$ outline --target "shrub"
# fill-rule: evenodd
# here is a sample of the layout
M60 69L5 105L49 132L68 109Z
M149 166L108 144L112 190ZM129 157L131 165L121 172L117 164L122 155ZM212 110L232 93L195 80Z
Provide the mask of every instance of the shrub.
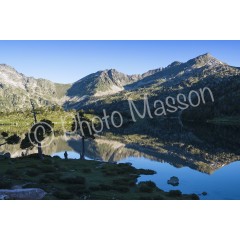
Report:
M89 168L86 168L81 171L84 173L91 173L93 171Z
M10 181L4 180L0 180L0 189L7 189L11 188L12 184Z
M113 187L109 185L103 184L99 184L99 186L97 186L101 189L100 190L104 191L108 191L112 190Z
M133 167L128 164L122 163L118 164L107 164L102 167L103 171L106 175L111 176L122 174L128 174L132 173L132 174L136 173L137 175L137 170Z
M60 181L64 183L71 184L85 184L86 181L84 177L78 176L74 177L69 177L61 178Z
M199 200L199 196L195 194L192 194L191 197L192 200Z
M58 181L61 175L60 173L55 173L57 174L44 174L42 178L41 178L39 182L42 183L50 183Z
M55 167L46 165L47 166L40 166L40 170L43 172L47 173L51 172L55 172L56 170L56 168Z
M181 197L182 196L182 192L179 190L170 190L168 194L169 194L170 197Z
M83 194L89 193L89 191L82 185L69 185L71 186L67 186L66 189L67 191L75 195L80 196Z
M140 195L139 200L152 200L151 196L141 196Z
M53 181L53 180L47 177L44 177L40 179L39 182L40 183L46 184L54 182Z
M32 177L34 177L40 174L40 171L36 169L29 169L31 170L27 170L26 175Z
M131 190L127 187L123 186L118 186L114 187L114 190L119 191L117 192L125 193L130 191Z
M48 158L44 159L43 158L42 163L47 164L53 164L54 160L53 162L53 159L46 159Z
M35 168L33 169L39 168L39 165L35 163L30 164L28 167L31 168Z
M147 182L141 182L138 184L138 188L140 192L144 192L149 193L153 192L154 188L150 186L149 186Z
M88 188L92 191L98 191L102 189L98 186L91 186Z
M156 174L156 171L148 169L140 169L138 170L140 174L147 175L151 175Z
M53 197L54 195L57 199L64 200L70 200L74 198L72 197L74 197L72 193L67 192L63 191L57 191L53 193Z
M117 179L113 180L113 184L115 185L130 186L135 186L136 182L136 181L135 177L134 179L128 179L122 178L124 179Z
M105 170L103 171L106 176L115 176L117 173L115 171Z
M163 196L159 195L155 196L154 195L153 200L164 200L165 198Z
M117 165L118 167L118 173L120 174L131 173L135 173L136 171L136 169L130 165L126 163L121 163Z
M148 187L153 188L157 187L156 186L156 184L154 182L150 181L146 181L145 183Z
M28 183L30 184L26 184L21 187L25 189L26 188L42 188L44 187L40 184L36 183Z
M6 174L11 176L12 178L19 179L22 175L22 174L19 170L12 168L9 169L5 172Z

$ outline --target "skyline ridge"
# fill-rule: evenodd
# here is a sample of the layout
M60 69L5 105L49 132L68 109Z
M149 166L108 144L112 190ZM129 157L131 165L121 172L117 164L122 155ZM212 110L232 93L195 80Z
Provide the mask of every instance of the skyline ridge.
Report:
M51 79L53 82L66 83L72 83L89 74L104 69L116 69L129 75L143 73L149 70L167 66L171 63L175 61L185 62L190 59L208 52L209 53L222 61L227 63L232 66L240 66L240 41L2 41L0 45L0 50L1 54L0 61L10 66L14 66L14 68L28 76L33 76L37 78Z
M110 68L102 70L99 70L95 72L90 73L81 78L78 79L78 80L71 82L65 82L65 83L58 81L57 82L50 79L47 79L43 77L27 76L26 74L19 71L13 66L10 65L5 63L0 63L0 66L9 68L15 71L19 74L23 75L28 78L34 78L37 80L47 80L52 82L56 84L69 84L73 85L74 83L78 82L87 77L93 74L101 73L111 71L115 71L118 73L123 74L129 77L136 76L142 76L147 73L153 71L158 70L162 70L168 67L172 67L173 64L178 63L180 64L187 63L193 60L196 60L202 57L206 57L217 60L218 61L224 64L226 64L234 68L240 68L237 66L233 66L226 63L213 56L211 53L207 52L203 54L201 54L185 62L181 62L177 60L174 61L165 67L159 66L158 68L150 69L147 71L142 73L128 74L125 73L115 68Z

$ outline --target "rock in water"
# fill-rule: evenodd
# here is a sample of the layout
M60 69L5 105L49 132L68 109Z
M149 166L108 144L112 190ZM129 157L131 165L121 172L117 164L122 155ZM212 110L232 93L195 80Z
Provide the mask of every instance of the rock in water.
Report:
M173 186L178 186L179 185L179 181L178 177L172 176L174 177L172 177L166 182L169 184Z
M39 188L31 188L27 189L22 189L6 190L4 189L0 190L0 199L5 200L7 199L12 200L38 200L43 199L43 198L46 194L47 193L43 190Z
M11 158L11 154L8 152L4 154L5 159L10 159Z
M8 152L2 155L0 155L0 160L3 159L10 159L11 158L11 154Z

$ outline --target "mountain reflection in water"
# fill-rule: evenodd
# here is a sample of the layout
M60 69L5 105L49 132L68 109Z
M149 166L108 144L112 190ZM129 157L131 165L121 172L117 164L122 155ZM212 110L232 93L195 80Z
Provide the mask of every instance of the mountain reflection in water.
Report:
M198 125L189 123L183 127L169 120L164 122L162 127L152 135L153 143L149 145L149 141L134 142L126 141L128 135L124 133L120 136L115 135L114 140L108 137L101 136L93 140L86 140L86 155L89 159L100 160L108 162L130 162L135 166L139 168L147 168L155 170L157 174L150 176L141 176L140 180L154 180L158 186L164 190L179 189L185 193L200 193L207 190L208 195L200 198L207 199L240 199L240 192L239 188L240 180L240 162L234 162L240 160L240 129L236 126L228 126L208 124L204 124ZM42 149L45 155L57 155L63 157L63 152L67 151L70 158L74 158L79 159L81 150L81 140L79 136L69 136L64 135L55 137L50 145ZM10 152L12 157L18 157L27 150L20 150L20 144L16 145L5 145L0 148L0 153ZM169 178L175 175L180 178L180 185L177 187L172 187L166 183ZM36 153L38 149L29 150L27 154Z

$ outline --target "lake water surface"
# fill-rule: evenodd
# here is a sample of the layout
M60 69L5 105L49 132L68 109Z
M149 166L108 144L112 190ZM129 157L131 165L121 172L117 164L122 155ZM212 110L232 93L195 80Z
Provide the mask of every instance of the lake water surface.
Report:
M165 191L174 190L180 190L184 193L190 194L193 193L199 194L201 199L220 199L224 200L231 199L240 199L240 161L234 162L217 170L213 173L209 175L187 167L176 168L168 163L164 163L151 160L144 157L133 157L129 156L118 161L118 163L132 163L133 166L137 168L150 169L155 170L157 174L151 175L142 175L137 181L146 181L150 180L156 183L159 188ZM180 185L175 187L167 184L167 180L173 176L177 176L180 180ZM68 152L70 158L79 158L79 153L73 152ZM55 154L63 158L64 152L60 152ZM202 196L202 192L207 192L206 196Z
M97 138L93 140L86 141L86 158L107 162L118 163L132 163L133 167L156 170L156 174L152 175L142 175L138 181L144 181L149 180L154 181L159 188L165 191L173 190L180 190L184 193L189 194L194 193L199 195L201 199L240 199L240 130L236 127L214 126L190 126L186 129L178 131L177 126L162 127L154 146L145 146L144 142L135 142L127 143L120 139L114 140L104 137ZM64 135L55 137L49 146L43 148L44 154L48 155L64 157L64 152L68 151L68 158L79 159L81 150L81 139L77 136L68 136ZM13 157L21 156L22 153L27 154L36 153L36 149L21 150L19 145L5 145L0 148L0 153L10 152ZM173 186L166 183L173 176L179 177L180 182L179 186ZM203 192L207 192L206 196L201 195Z

